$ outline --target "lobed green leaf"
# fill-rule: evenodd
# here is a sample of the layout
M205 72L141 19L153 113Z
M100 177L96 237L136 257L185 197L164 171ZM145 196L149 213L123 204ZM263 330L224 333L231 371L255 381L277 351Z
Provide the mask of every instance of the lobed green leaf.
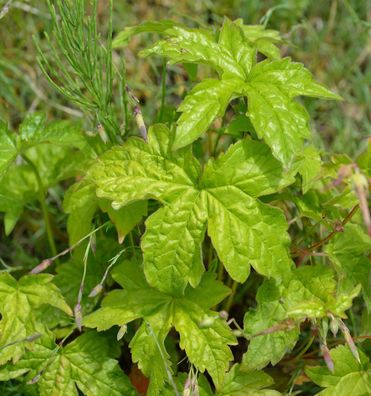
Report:
M267 147L261 143L244 140L230 147L227 153L214 162L209 162L201 178L198 163L187 148L174 153L172 149L173 135L165 126L156 125L149 131L148 144L138 139L129 140L124 146L107 152L91 170L88 179L97 186L97 194L111 200L114 208L142 199L155 198L165 203L164 207L153 214L146 222L146 232L142 240L145 273L150 284L161 290L175 295L182 294L188 282L193 286L197 285L204 270L200 250L207 222L209 234L220 258L233 279L243 282L249 274L250 264L260 273L269 277L282 278L289 275L292 267L287 250L289 243L286 220L280 210L260 202L257 197L275 192L294 181L291 175L284 175L281 164L272 157Z
M197 288L187 288L184 296L175 298L148 286L143 275L137 275L141 273L137 263L127 261L115 269L113 276L126 290L112 290L104 300L101 308L84 318L84 325L90 327L96 327L100 330L105 330L115 325L121 325L141 317L145 320L141 328L130 344L134 360L139 362L147 375L153 377L154 383L150 385L152 393L159 389L168 378L170 367L164 345L164 339L173 325L180 334L180 347L185 349L190 362L196 366L201 372L208 371L216 384L220 383L231 359L232 355L228 345L233 345L236 341L232 331L222 319L216 313L209 310L210 306L216 304L228 294L228 289L214 279L211 274L205 274ZM158 362L157 366L153 367L153 360ZM209 297L202 301L199 297ZM142 349L145 342L146 348Z
M34 349L28 352L16 366L7 366L0 371L0 379L5 380L16 377L28 371L27 379L36 382L33 386L38 388L40 396L53 395L79 395L81 390L85 396L104 396L108 394L119 396L123 394L134 396L136 393L132 387L129 380L119 367L117 361L110 358L110 352L108 342L104 335L100 335L93 332L89 332L80 336L66 346L60 349L52 342L47 341L42 344L36 344Z
M35 310L44 304L48 304L57 308L69 315L72 315L71 307L68 306L58 288L52 282L53 276L48 274L32 275L24 276L18 281L6 272L0 275L0 310L2 317L0 323L0 346L2 350L0 356L0 364L4 364L11 359L15 363L20 359L27 349L32 348L32 343L24 341L25 339L36 334L43 334L48 332L44 324L36 319Z
M323 396L330 396L335 395L344 396L348 395L363 396L370 394L371 390L371 385L370 364L368 358L360 351L360 363L357 361L348 347L343 345L335 348L330 351L330 355L334 365L334 371L332 374L326 367L307 367L305 371L312 381L325 388L327 388L317 394Z

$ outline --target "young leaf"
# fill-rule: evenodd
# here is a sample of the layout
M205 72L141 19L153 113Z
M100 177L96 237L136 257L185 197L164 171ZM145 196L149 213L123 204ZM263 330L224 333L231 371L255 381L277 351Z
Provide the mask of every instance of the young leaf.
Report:
M319 153L313 146L309 146L304 149L302 153L298 158L295 164L296 164L298 173L302 176L302 191L305 195L314 184L316 179L321 169L321 158Z
M244 282L248 277L250 270L250 264L258 272L268 277L274 277L280 279L290 276L292 265L287 253L287 248L289 244L289 239L286 232L287 224L283 214L280 210L261 203L233 186L221 186L207 191L207 198L209 215L208 226L208 233L217 252L226 269L232 278L239 282ZM275 224L274 228L270 227Z
M31 344L24 342L18 342L36 333L44 333L47 331L44 325L36 320L35 310L43 304L49 304L63 311L69 315L72 315L72 311L63 298L57 287L51 283L54 276L45 274L24 276L18 281L6 272L0 275L0 310L2 317L0 324L0 345L2 349L0 356L0 364L4 364L11 359L16 363L21 357L27 348L30 348Z
M173 63L204 63L209 65L215 69L223 78L230 78L245 79L256 60L256 56L257 50L261 49L270 56L278 57L277 49L274 49L274 42L279 42L278 33L270 30L264 32L264 27L244 27L241 20L231 21L227 18L225 18L218 38L211 31L203 29L190 29L179 25L162 29L161 33L169 37L159 41L150 48L141 52L142 57L154 54L163 56L169 59Z
M269 363L275 364L280 361L286 352L294 347L299 336L299 327L296 323L287 321L287 312L279 301L280 294L278 289L273 282L264 282L262 286L260 287L256 298L258 305L257 310L246 313L244 320L244 331L250 341L247 353L243 356L242 367L245 370L261 369Z
M347 285L342 283L338 286L335 280L333 271L330 268L323 265L315 265L311 266L303 266L296 269L295 275L287 287L283 292L282 297L288 316L292 318L316 318L325 317L328 312L340 317L346 317L344 312L352 306L352 300L360 293L360 286Z
M279 162L272 157L267 146L250 140L243 140L229 147L228 151L217 160L207 165L201 182L207 197L208 211L208 232L221 260L233 279L242 282L246 280L250 269L248 263L252 265L259 273L269 277L283 278L290 275L291 265L286 249L289 243L289 239L286 233L287 223L281 211L268 205L263 204L255 198L277 191L285 185L292 182L292 178L284 176ZM275 229L271 228L269 224L275 224Z
M275 390L265 389L274 383L271 377L262 371L242 371L240 364L235 364L225 376L219 390L216 392L216 396L251 396L255 395L268 396L277 396L281 394Z
M248 115L259 137L264 139L271 148L275 157L288 168L302 148L304 139L310 138L307 111L292 99L301 95L333 99L341 98L319 84L314 82L310 73L302 64L292 62L289 58L279 59L279 52L274 44L281 40L275 31L265 31L260 27L245 27L240 19L233 22L226 18L220 31L218 40L208 31L177 26L162 30L164 34L170 37L159 41L151 48L140 53L145 56L156 54L162 55L174 63L207 63L219 73L221 80L207 80L194 88L178 110L183 113L178 122L174 148L178 148L188 145L206 131L216 116L221 116L232 97L248 96ZM266 60L256 63L257 50L269 56ZM227 80L229 87L223 87Z
M332 373L325 367L307 367L305 371L312 381L325 388L327 388L317 394L323 396L330 396L334 395L341 396L346 396L350 395L359 396L365 396L371 393L371 385L370 364L368 359L361 351L360 355L361 363L358 363L347 346L339 346L330 351L331 358L334 363L334 372Z
M133 340L131 344L135 358L144 369L146 374L154 377L153 389L157 389L164 380L169 371L167 360L167 354L163 347L163 340L173 325L180 334L180 347L186 350L189 359L202 373L206 368L216 384L220 382L232 356L228 346L235 343L235 338L231 330L227 325L216 313L209 310L210 306L219 303L228 293L228 289L211 278L212 274L206 274L202 279L200 284L196 289L188 288L184 297L175 298L148 286L138 264L134 262L125 262L113 271L113 277L123 286L125 290L113 290L103 301L102 308L84 318L84 325L90 327L96 327L100 330L104 330L115 325L121 325L137 318L142 317L148 325L143 326L139 333ZM162 357L157 357L161 366L157 369L151 368L149 359L159 353L159 347L162 352ZM139 350L144 341L148 344L148 356L143 356L143 351ZM205 300L199 300L200 296L205 296Z
M126 46L131 37L140 33L147 33L145 32L154 33L158 33L160 34L165 32L169 29L175 26L179 26L181 25L171 20L162 20L160 21L148 21L143 23L136 26L126 28L116 36L112 43L113 49L122 46Z
M223 25L220 30L218 42L219 46L226 49L233 59L241 68L243 72L243 75L246 79L255 61L256 54L256 50L254 46L247 42L246 38L240 24L239 21L233 22L227 18L224 18Z
M279 284L275 281L265 281L259 289L256 298L258 304L257 309L246 313L244 320L244 331L250 341L249 348L243 359L243 367L249 369L260 369L269 363L276 364L288 350L293 348L299 335L299 324L306 319L316 319L325 318L330 313L337 317L346 318L345 311L351 307L352 301L358 294L360 290L359 286L337 284L331 269L322 265L315 265L311 266L302 266L296 269L291 275L291 279L285 284Z
M136 395L128 379L119 367L116 361L110 358L110 349L106 337L89 331L77 338L65 347L55 351L56 345L50 341L35 345L34 349L30 351L14 366L6 366L0 373L0 380L6 380L27 372L27 377L38 389L40 396L55 395L66 395L77 396L81 392L87 396L123 395Z
M292 62L290 58L286 58L272 61L268 60L261 61L254 67L248 78L248 83L250 83L275 86L284 92L287 97L291 99L295 97L303 95L307 96L338 100L342 98L338 95L333 93L320 84L314 81L311 73L300 63Z
M213 380L217 388L221 385L225 372L229 366L229 362L233 357L228 345L235 344L235 338L226 323L214 316L207 314L204 319L205 311L196 304L185 300L177 304L174 310L174 317L173 322L175 329L180 333L180 347L186 351L188 359L203 373L206 368Z
M264 25L244 25L241 19L235 22L238 23L242 30L245 36L248 41L252 42L259 52L265 55L266 57L274 59L280 59L280 49L275 45L282 42L281 36L277 31L269 29L265 29Z
M232 97L237 85L237 80L228 80L206 79L195 86L189 94L185 98L177 110L182 113L177 122L177 131L174 142L173 149L183 147L191 143L205 132L216 117L224 115L227 106Z
M371 250L371 239L368 235L364 233L360 226L353 224L347 224L344 229L344 233L338 233L330 242L326 247L325 251L336 266L336 268L342 281L347 279L353 282L353 284L362 284L362 291L368 310L371 311L371 292L369 282L371 267L370 260L367 256Z
M199 165L189 149L184 149L176 153L172 152L172 142L173 138L166 126L158 124L150 128L148 134L148 145L140 138L129 139L124 146L118 146L102 155L97 164L89 170L88 177L92 183L98 185L97 193L98 197L106 198L112 200L113 207L118 208L134 201L152 198L166 201L181 195L197 182L199 175Z
M167 335L170 330L171 325L167 311L161 311L153 316L145 322L143 322L132 339L129 346L131 350L133 362L138 363L138 366L141 370L150 380L146 395L151 396L156 396L160 394L163 389L165 384L172 375L171 363L167 352L164 346L164 342Z
M291 174L287 174L283 172L281 163L272 156L268 146L259 142L247 139L242 139L241 141L229 146L227 152L220 155L217 160L210 159L205 168L202 179L202 186L209 190L221 188L225 186L233 186L240 190L244 193L254 198L274 193L293 183L294 179Z
M98 204L96 195L94 185L84 180L74 184L66 191L63 203L64 211L69 214L67 222L67 227L69 238L69 242L71 246L79 241L91 231L92 224L92 220L98 208ZM84 247L77 247L79 256L83 256Z
M148 144L138 139L129 140L124 146L105 153L88 174L88 179L97 185L97 195L111 200L114 207L124 206L134 201L152 197L166 203L164 207L150 217L146 223L147 228L142 241L145 273L150 284L165 292L182 295L187 282L196 287L203 272L200 248L207 219L209 234L217 251L227 270L235 280L242 282L248 277L250 264L263 275L281 278L289 275L292 266L287 253L288 240L286 220L280 210L260 202L257 197L275 192L292 182L292 177L284 175L280 163L271 156L268 147L258 142L243 140L230 147L227 153L215 162L210 162L201 178L199 165L187 148L174 153L171 149L173 134L161 124L149 129Z
M113 209L109 201L102 199L97 200L102 211L107 212L110 219L115 226L117 231L119 243L123 243L124 239L135 226L141 221L143 217L147 215L147 201L142 201L134 202L124 207L117 209Z
M244 89L248 99L248 115L259 137L264 139L271 148L274 156L287 166L289 165L302 148L304 139L310 136L308 124L308 115L304 107L293 101L294 97L301 95L320 97L331 99L339 99L339 97L313 81L310 73L302 64L292 62L288 57L282 60L272 61L266 60L257 64L251 71Z
M243 68L237 63L229 49L222 45L218 44L213 33L210 31L202 29L192 29L176 26L166 31L166 35L170 36L170 38L159 41L150 48L140 52L140 55L147 56L154 54L163 56L169 59L171 63L203 63L211 66L222 76L226 78L235 77L242 79L245 74Z
M194 288L198 284L204 271L202 256L201 245L205 232L207 215L201 200L200 191L190 189L179 198L170 204L163 207L150 217L146 222L146 232L143 237L141 246L144 252L145 272L147 278L151 285L160 286L160 290L168 290L175 295L184 289L189 281Z

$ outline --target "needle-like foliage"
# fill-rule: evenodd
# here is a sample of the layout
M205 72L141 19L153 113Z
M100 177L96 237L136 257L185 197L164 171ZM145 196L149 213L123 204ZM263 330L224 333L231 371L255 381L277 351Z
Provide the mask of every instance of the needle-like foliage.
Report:
M113 107L113 88L115 76L120 78L120 73L114 73L112 58L112 0L109 1L109 21L106 38L104 43L98 29L97 12L97 0L92 0L90 15L85 14L85 0L72 1L64 0L58 0L52 3L48 0L48 4L52 21L52 29L50 33L45 32L50 52L42 51L36 37L35 42L38 48L39 64L50 84L63 96L86 112L97 123L103 126L111 142L115 142L120 132L120 124Z

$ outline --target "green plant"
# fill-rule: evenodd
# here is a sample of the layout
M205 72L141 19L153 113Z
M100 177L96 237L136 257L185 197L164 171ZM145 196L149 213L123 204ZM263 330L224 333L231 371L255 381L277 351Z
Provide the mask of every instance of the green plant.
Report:
M5 230L11 233L25 208L39 202L50 252L29 274L14 277L9 273L18 269L6 263L0 277L0 364L0 380L27 382L30 394L134 395L140 392L150 395L275 395L304 391L310 380L324 388L320 395L365 395L371 391L370 362L354 343L367 340L353 314L355 309L362 310L366 323L371 308L368 282L370 245L370 225L366 199L370 165L370 148L354 161L345 155L320 154L311 141L308 114L296 97L305 96L335 99L341 98L316 82L302 64L280 57L281 36L275 31L225 18L221 29L189 28L175 21L150 22L122 31L111 44L111 32L104 48L96 30L96 12L84 18L84 1L78 0L76 10L70 10L68 2L56 1L60 15L50 6L58 47L67 64L55 50L51 59L39 47L40 65L53 86L101 125L98 137L83 133L80 125L62 121L47 125L42 114L30 114L20 126L18 134L11 133L5 124L0 124L0 211L5 213ZM133 35L148 32L160 35L161 39L140 54L163 56L169 64L183 64L188 73L197 75L197 67L205 67L212 77L201 81L186 95L177 110L181 114L175 122L166 117L166 63L163 70L161 107L158 112L162 122L145 127L138 102L121 72L114 73L111 49L125 46ZM47 189L65 186L65 180L74 180L63 197L69 243L58 239L50 213L58 209L48 200ZM313 367L306 354L315 358L322 354L327 367ZM116 107L124 110L124 133L120 130ZM132 106L140 137L136 137L129 115ZM122 97L115 105L112 92L117 81ZM339 330L348 345L334 347L344 341L337 336ZM273 378L285 375L284 381L275 384ZM319 391L312 385L308 395Z

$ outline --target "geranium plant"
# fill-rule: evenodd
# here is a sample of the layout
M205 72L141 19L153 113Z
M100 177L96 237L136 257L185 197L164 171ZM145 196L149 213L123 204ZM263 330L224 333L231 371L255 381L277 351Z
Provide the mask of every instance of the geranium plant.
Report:
M54 56L44 53L37 42L40 66L51 84L69 100L76 104L97 127L95 133L87 132L77 122L61 121L48 122L41 113L32 113L22 122L17 133L8 130L6 123L0 124L0 211L4 213L5 231L10 234L29 204L40 209L48 244L41 262L26 272L11 274L9 262L0 276L0 380L24 382L26 394L51 395L267 395L292 394L294 386L313 386L310 394L333 395L365 395L371 393L370 364L357 339L352 337L347 315L355 302L366 314L371 309L369 280L370 223L367 205L367 185L370 174L370 149L354 160L346 156L322 152L312 143L310 121L301 97L314 97L323 100L341 100L340 96L315 81L304 65L282 56L279 48L283 41L278 32L225 18L220 28L191 28L170 20L147 22L120 32L112 42L112 20L105 47L97 31L96 14L85 17L83 1L77 1L75 8L60 0L50 5L54 28L49 40L57 43ZM162 99L156 122L143 119L140 103L127 80L124 67L113 63L112 54L126 46L134 35L153 32L159 39L138 54L142 57L163 57ZM175 64L197 81L197 66L205 77L179 100L176 113L166 114L166 66ZM69 241L67 247L54 233L56 227L47 195L50 187L66 188L63 204ZM275 381L283 372L287 378L283 384Z

